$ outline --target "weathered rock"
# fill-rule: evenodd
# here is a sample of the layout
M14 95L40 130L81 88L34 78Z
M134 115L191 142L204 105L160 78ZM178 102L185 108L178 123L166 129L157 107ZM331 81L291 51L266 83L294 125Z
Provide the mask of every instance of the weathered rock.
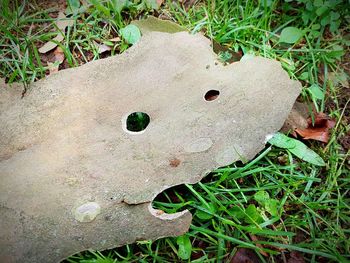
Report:
M276 132L282 125L300 91L300 84L290 79L278 62L262 58L257 58L232 64L225 67L218 63L208 40L199 35L193 36L185 32L175 33L149 33L137 44L121 55L89 63L78 68L61 71L33 84L22 99L15 99L2 87L0 91L0 97L7 96L0 104L0 262L55 262L77 252L91 248L100 250L138 241L182 234L188 229L191 219L190 213L186 211L172 215L162 214L151 208L151 202L157 194L174 185L197 182L211 170L238 160L250 160L264 147L266 136ZM143 132L131 132L126 129L126 118L132 112L146 112L150 117L150 123ZM219 91L210 93L205 96L209 90Z

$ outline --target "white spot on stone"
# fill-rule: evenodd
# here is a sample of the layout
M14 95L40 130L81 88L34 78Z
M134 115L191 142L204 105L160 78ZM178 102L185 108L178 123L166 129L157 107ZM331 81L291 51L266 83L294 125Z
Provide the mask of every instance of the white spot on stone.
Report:
M96 217L101 211L101 208L99 204L95 202L88 202L78 207L74 210L74 216L77 221L82 222L89 222L93 221Z
M203 137L196 140L185 146L184 149L186 152L195 153L202 152L207 150L213 145L213 141L209 138L207 138Z

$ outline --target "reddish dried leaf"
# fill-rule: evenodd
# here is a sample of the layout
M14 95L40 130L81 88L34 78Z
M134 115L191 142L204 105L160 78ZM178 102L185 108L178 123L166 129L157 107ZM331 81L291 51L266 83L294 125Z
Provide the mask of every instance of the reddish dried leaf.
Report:
M307 140L309 139L316 140L326 143L329 141L329 130L334 127L336 122L324 113L316 113L314 117L314 126L310 117L307 121L309 126L305 129L299 129L299 128L295 130L300 136Z
M308 129L300 130L302 129L298 129L294 130L304 139L307 140L311 139L320 141L326 143L329 141L329 134L328 129L316 128L306 128Z

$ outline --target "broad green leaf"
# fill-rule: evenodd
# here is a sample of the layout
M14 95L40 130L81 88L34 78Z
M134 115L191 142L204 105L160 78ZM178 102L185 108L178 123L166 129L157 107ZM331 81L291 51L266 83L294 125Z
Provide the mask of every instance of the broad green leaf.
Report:
M178 250L178 255L181 259L186 260L190 258L192 251L192 245L190 240L188 236L186 235L182 235L184 236L179 236L177 239L177 243L179 247Z
M272 216L276 217L279 216L278 209L279 205L279 201L275 199L269 199L265 204L264 206L267 212L269 212Z
M297 42L303 35L303 31L295 27L287 27L283 29L280 36L280 40L279 41L284 43L293 44Z
M308 72L304 72L300 75L299 79L302 80L307 80L309 77L309 73Z
M264 206L268 201L270 198L269 194L267 193L269 192L263 191L258 191L258 192L254 194L254 198L259 204Z
M259 212L255 206L256 205L251 204L246 208L245 212L247 216L246 217L244 220L246 223L252 224L261 223L263 220Z
M295 139L290 138L287 136L283 134L278 132L269 140L269 143L273 145L278 147L287 149L293 154L299 158L303 160L312 164L320 166L324 166L325 164L323 160L319 155L309 148L303 143Z
M296 147L289 149L290 152L299 158L305 161L318 166L325 166L325 162L323 160L319 155L309 148L303 143L297 140L295 140L296 142Z
M229 212L232 213L235 218L239 219L243 219L245 216L244 212L243 211L240 207L236 206L233 207L229 209Z
M323 100L324 98L324 94L320 87L316 84L311 85L308 89L308 90L312 96L313 98Z
M319 6L321 7L317 8L316 13L317 16L321 16L326 12L329 10L327 6Z
M111 3L115 12L119 13L125 8L128 6L128 1L126 0L111 0Z
M279 133L274 134L274 135L268 142L271 144L280 148L291 149L295 147L296 145L296 143L294 139L290 138L287 136L283 134L278 132Z
M127 43L131 44L135 44L136 43L140 40L141 36L141 34L139 28L136 26L131 24L119 30L121 35Z
M211 213L204 212L206 211L197 210L196 215L199 219L206 220L210 219L213 217L212 213L213 215L217 210L216 205L212 203L208 203L209 207L206 209Z

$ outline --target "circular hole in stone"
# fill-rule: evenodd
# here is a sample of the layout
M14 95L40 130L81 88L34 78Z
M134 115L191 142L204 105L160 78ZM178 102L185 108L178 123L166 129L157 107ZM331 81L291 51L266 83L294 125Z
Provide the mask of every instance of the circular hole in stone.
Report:
M140 132L146 129L150 122L150 118L149 115L143 112L133 112L135 113L131 113L127 118L126 122L126 126L127 130L134 132Z
M204 97L206 101L212 101L218 98L218 97L220 93L218 90L209 90L205 95Z

